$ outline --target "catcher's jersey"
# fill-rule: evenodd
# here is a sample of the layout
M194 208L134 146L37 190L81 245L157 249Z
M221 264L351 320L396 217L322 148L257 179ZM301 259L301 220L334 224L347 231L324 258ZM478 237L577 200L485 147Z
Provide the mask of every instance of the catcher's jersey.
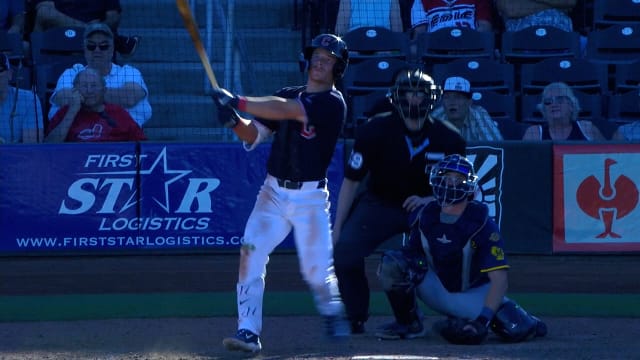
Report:
M428 167L440 160L446 155L457 153L464 155L466 151L466 141L450 123L439 121L431 122L427 120L422 130L416 134L409 134L401 118L394 111L377 115L358 128L352 151L345 170L345 178L356 181L362 181L369 172L370 174L367 184L367 190L383 200L401 204L408 197L412 195L427 196L431 194L431 190L428 179L429 171Z
M306 127L300 122L295 120L283 121L273 121L262 119L255 119L275 132L267 167L268 173L278 178L296 181L312 181L324 179L333 155L338 138L346 118L346 104L340 91L334 89L322 92L312 93L306 92L306 85L296 87L287 87L280 90L274 95L285 98L297 98L305 109L308 121Z
M452 225L441 221L441 208L437 203L432 202L425 206L419 217L419 221L414 224L420 229L412 229L411 240L412 244L421 243L426 255L429 266L429 271L434 271L446 289L451 292L458 292L485 284L489 281L487 273L499 269L507 269L509 266L503 249L504 245L502 237L496 223L488 217L488 210L487 205L471 200L461 216Z

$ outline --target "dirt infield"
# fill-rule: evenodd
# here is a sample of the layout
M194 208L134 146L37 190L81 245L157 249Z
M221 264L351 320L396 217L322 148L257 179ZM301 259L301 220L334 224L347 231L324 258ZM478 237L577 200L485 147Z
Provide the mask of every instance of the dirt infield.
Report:
M392 319L387 316L375 316L367 323L368 335L353 337L345 343L329 343L322 335L322 320L315 316L265 316L263 339L264 350L257 359L584 359L640 359L640 320L636 318L545 318L550 330L547 337L520 344L503 344L493 337L483 346L451 346L431 333L424 339L405 341L379 341L372 334L377 327ZM242 359L247 355L228 353L221 347L221 339L232 334L236 326L234 317L208 318L126 319L43 322L0 322L0 359ZM237 254L215 255L25 258L1 258L0 296L33 295L234 291L236 278ZM510 292L540 292L634 294L640 293L640 256L511 256ZM294 254L275 254L268 267L267 291L307 289L298 272L297 260ZM367 263L372 289L379 290L374 274L377 259L374 255ZM430 327L437 318L428 316L424 324Z
M547 319L550 331L547 337L520 344L502 344L492 336L486 344L479 346L452 346L430 333L426 338L404 341L381 341L372 336L357 336L344 343L328 343L321 335L321 320L316 317L266 317L263 335L263 351L256 359L394 359L448 359L639 359L640 345L637 340L639 326L637 319L613 319L559 318ZM229 334L235 327L235 318L210 318L199 319L119 320L0 324L0 359L56 360L61 359L241 359L249 356L227 352L222 348L221 339ZM374 318L369 325L371 329L391 318ZM425 324L431 324L433 319L427 318Z

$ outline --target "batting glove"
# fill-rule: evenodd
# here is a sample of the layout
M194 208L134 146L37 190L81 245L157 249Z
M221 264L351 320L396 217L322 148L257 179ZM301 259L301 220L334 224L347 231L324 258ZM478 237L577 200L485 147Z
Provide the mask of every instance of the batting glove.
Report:
M244 111L246 100L244 97L236 95L223 88L214 88L211 95L214 100L220 105L225 106L229 106L240 111Z
M232 107L228 106L222 106L216 102L217 106L218 116L218 122L226 128L235 128L240 121L240 116Z

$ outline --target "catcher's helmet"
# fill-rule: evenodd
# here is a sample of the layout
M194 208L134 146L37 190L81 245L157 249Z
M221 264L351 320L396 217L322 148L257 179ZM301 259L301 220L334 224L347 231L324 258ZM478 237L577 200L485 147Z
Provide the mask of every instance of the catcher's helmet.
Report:
M336 35L330 34L321 34L312 39L310 46L305 47L302 54L305 62L305 68L307 68L313 52L316 48L322 48L328 51L338 59L334 66L333 71L334 80L342 77L347 67L349 59L349 53L347 47L346 42Z
M447 156L432 168L430 173L429 182L433 190L433 194L438 204L443 205L449 205L458 203L468 198L472 198L476 190L478 178L475 172L473 164L465 157L461 155L456 154ZM452 172L463 175L459 177L446 176Z
M390 88L390 92L389 96L392 103L397 110L403 120L411 119L418 120L421 128L429 113L434 107L442 93L441 87L435 82L431 76L418 69L411 70L402 70L396 75L394 85ZM407 93L413 93L423 98L418 104L409 102L407 98Z

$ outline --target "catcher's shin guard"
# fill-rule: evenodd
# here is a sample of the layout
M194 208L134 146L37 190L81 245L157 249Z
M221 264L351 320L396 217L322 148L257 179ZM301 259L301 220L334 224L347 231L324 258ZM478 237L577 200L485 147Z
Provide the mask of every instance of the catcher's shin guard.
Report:
M387 297L394 314L397 323L405 325L410 324L419 318L415 290L414 288L409 291L402 291L394 290L384 291Z

